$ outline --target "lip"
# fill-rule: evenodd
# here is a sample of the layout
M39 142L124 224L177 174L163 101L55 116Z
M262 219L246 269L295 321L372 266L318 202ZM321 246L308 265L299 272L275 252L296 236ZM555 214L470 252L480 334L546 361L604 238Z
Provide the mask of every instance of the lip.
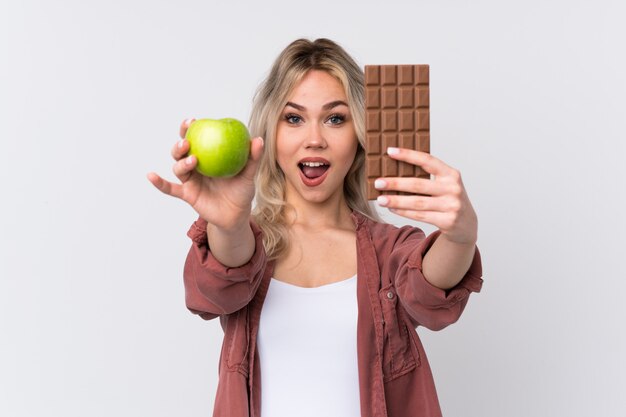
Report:
M327 176L330 169L330 165L331 165L329 161L323 158L319 157L306 157L301 159L298 163L299 165L305 162L315 162L322 163L328 166L328 169L324 173L324 174L319 177L311 179L305 176L301 169L298 168L301 180L308 187L315 187L323 183Z
M305 157L298 162L298 164L301 164L305 162L317 162L325 164L330 166L330 162L327 160L323 158L319 157Z

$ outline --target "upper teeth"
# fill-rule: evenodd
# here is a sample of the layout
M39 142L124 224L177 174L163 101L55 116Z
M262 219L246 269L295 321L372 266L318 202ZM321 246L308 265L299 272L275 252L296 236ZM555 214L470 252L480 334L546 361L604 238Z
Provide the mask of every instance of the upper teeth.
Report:
M302 162L302 165L312 167L317 167L322 166L327 164L320 162Z

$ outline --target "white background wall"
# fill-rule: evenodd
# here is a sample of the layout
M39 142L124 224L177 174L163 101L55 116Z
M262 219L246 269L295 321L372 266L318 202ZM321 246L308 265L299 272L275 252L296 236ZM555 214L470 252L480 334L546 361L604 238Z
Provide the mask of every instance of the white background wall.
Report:
M181 0L70 1L0 0L0 416L207 416L212 410L222 332L217 321L206 322L190 314L183 305L182 264L190 243L185 233L196 214L183 203L160 194L144 177L152 169L172 179L169 150L178 137L178 126L185 117L233 117L248 120L252 94L280 50L296 37L329 37L341 43L362 64L427 63L431 65L432 153L459 170L479 217L479 242L484 264L484 290L472 298L460 322L439 333L419 330L428 351L445 416L625 416L626 337L624 330L625 187L623 177L626 56L624 52L626 5L621 1L424 1L346 2L319 0L306 2L220 2Z

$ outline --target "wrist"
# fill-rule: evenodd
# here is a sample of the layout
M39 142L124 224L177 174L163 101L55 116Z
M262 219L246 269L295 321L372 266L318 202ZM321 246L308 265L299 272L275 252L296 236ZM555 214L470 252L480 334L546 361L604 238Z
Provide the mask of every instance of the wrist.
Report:
M224 237L235 237L240 236L246 232L250 229L249 218L250 217L246 217L226 226L212 224L208 223L206 228L207 234L213 233L218 234Z
M456 237L452 237L447 234L443 232L438 238L443 239L449 243L455 244L455 245L471 247L475 246L477 242L477 236L478 235L474 234L468 237L461 237L463 238Z

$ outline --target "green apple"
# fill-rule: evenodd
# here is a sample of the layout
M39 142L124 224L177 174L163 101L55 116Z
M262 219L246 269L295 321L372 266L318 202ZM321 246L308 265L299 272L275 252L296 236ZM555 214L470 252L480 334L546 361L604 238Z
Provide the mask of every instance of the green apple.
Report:
M250 135L245 125L236 119L226 118L218 120L208 119L195 120L189 127L186 134L186 138L189 142L190 146L188 154L196 157L198 162L196 167L197 171L206 176L213 177L230 177L239 173L246 164L250 150Z

